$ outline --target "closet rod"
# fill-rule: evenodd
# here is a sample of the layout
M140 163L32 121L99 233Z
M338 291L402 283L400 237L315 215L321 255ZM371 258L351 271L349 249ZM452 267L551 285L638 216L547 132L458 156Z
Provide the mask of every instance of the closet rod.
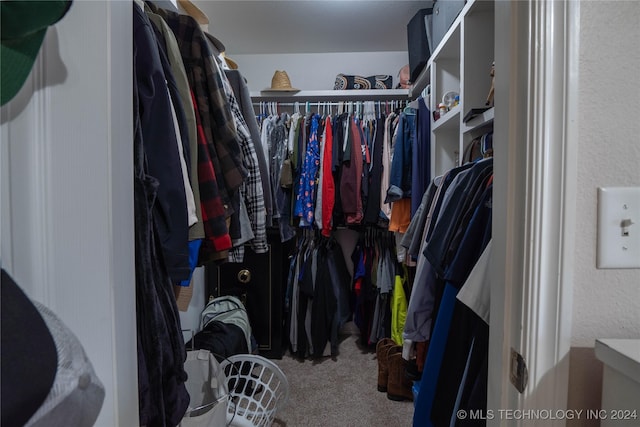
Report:
M308 102L312 106L322 105L329 106L338 106L348 104L371 102L376 104L391 103L401 104L403 105L409 102L408 100L383 100L379 101L375 100L370 100L366 101L310 101L288 102L269 101L255 102L252 103L253 106L260 106L266 104L276 104L279 106L304 106Z

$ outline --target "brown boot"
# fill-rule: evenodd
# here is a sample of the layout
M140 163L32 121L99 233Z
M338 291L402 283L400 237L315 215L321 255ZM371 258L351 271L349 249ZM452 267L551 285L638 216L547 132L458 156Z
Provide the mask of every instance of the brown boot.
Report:
M395 342L390 338L384 338L377 342L376 349L376 353L378 361L378 382L377 387L378 391L383 392L387 391L388 374L387 351L390 347L395 346Z
M406 361L402 358L402 347L399 346L389 348L387 355L388 368L389 370L388 377L387 398L394 401L413 400L412 383L405 377L405 365Z

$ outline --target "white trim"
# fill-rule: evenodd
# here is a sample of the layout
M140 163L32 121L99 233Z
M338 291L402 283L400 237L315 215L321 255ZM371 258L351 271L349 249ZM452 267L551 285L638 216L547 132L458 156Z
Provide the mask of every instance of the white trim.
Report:
M494 246L490 350L488 408L533 409L566 408L568 380L568 354L570 342L573 252L575 228L576 146L575 114L577 109L576 84L579 3L570 1L531 1L522 2L496 2L496 76L508 76L497 80L495 116L496 130L496 146L494 216ZM522 355L527 363L529 382L521 396L509 382L509 354L512 347ZM496 419L490 425L513 425L513 421ZM524 420L516 425L536 425L536 420ZM508 19L511 25L498 25ZM565 425L563 420L551 425Z
M133 195L133 106L132 102L133 86L133 17L131 5L127 2L108 2L106 22L108 32L105 45L109 68L107 72L107 108L109 124L107 128L109 145L108 160L109 166L108 197L111 208L108 216L109 232L108 252L111 256L109 268L112 331L111 341L113 350L113 379L116 389L112 390L113 398L112 412L103 415L95 425L137 425L139 421L136 325L134 214Z
M51 153L54 143L52 136L54 131L50 115L51 107L51 93L46 87L46 60L48 45L46 38L41 53L35 66L35 70L31 75L35 82L35 87L44 88L40 91L35 93L33 97L34 110L32 113L35 118L35 126L33 126L33 140L39 142L34 146L35 162L34 172L36 197L32 200L35 204L37 220L37 232L33 236L40 239L39 244L33 241L32 249L37 249L40 262L38 266L39 275L36 279L41 293L41 301L47 301L51 310L58 311L53 294L55 287L51 279L55 277L54 264L48 254L52 254L54 250L52 232L54 226L52 216L45 214L52 205L51 170L52 157Z
M52 309L79 339L105 389L105 398L96 423L96 427L131 426L139 423L138 402L134 250L132 108L132 11L131 2L75 2L62 20L48 30L38 58L23 88L1 110L2 144L1 152L2 177L0 214L2 218L1 250L2 264L29 296Z
M513 141L523 141L523 125L527 119L527 109L522 106L520 100L526 98L526 80L518 77L525 74L528 65L526 55L521 54L528 49L529 36L523 29L529 18L527 5L523 2L495 2L495 72L497 76L506 76L495 80L494 141L494 185L491 272L491 305L487 402L488 408L493 410L519 407L519 395L513 392L513 387L509 382L510 344L520 340L520 313L512 308L512 301L522 300L522 288L513 284L520 282L522 253L522 241L520 219L523 215L521 172L527 168L521 146ZM487 422L488 426L500 426L503 420L497 417Z

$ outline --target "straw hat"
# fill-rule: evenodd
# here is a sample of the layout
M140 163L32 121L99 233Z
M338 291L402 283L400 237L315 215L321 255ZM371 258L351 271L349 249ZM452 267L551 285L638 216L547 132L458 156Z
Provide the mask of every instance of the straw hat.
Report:
M269 91L292 92L297 92L301 90L293 87L292 86L288 74L284 71L276 70L272 78L271 87L263 90L265 91Z

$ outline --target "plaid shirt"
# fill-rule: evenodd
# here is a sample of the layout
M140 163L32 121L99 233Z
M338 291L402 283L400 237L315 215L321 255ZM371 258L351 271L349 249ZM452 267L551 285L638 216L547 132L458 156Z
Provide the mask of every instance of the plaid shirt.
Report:
M241 194L245 202L251 225L254 236L250 243L256 253L263 253L268 251L266 231L266 211L261 176L256 151L249 130L231 86L223 73L223 82L233 116L236 122L236 126L241 139L241 147L244 161L249 174L241 191ZM240 260L242 260L241 252L243 248L239 247L240 253L238 253Z
M219 194L219 189L213 164L211 160L207 142L203 128L200 121L200 116L195 98L192 92L192 97L196 119L198 148L198 176L201 201L202 219L207 240L212 243L212 247L204 242L201 251L222 251L231 248L231 239L228 232L225 215L225 209Z
M216 63L205 36L198 24L192 17L157 8L156 12L164 18L174 33L178 42L190 85L195 97L202 129L205 137L218 184L219 192L227 217L232 214L231 201L233 193L239 190L248 173L243 163L241 143L224 89L220 70ZM204 212L207 200L201 200ZM203 214L203 222L207 215ZM207 196L201 194L202 199Z

